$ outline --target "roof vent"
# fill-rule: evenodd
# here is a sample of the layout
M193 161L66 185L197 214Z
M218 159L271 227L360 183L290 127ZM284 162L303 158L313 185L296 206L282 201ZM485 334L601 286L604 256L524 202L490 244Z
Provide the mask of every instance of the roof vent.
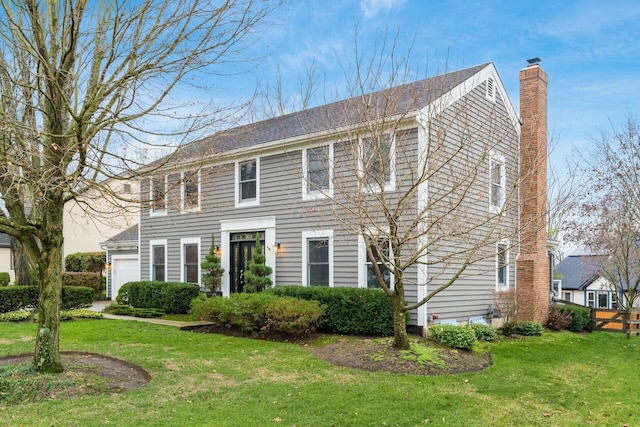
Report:
M495 82L493 78L489 77L486 82L486 98L493 102L495 102Z

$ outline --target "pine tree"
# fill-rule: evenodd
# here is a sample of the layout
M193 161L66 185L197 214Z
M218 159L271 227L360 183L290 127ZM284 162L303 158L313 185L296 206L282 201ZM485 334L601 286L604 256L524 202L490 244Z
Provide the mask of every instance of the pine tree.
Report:
M202 282L204 286L213 292L219 292L221 288L221 283L222 275L225 271L221 266L221 259L217 256L215 246L215 239L212 233L212 241L210 249L203 262L201 262L202 276Z
M266 258L263 253L260 241L260 237L259 234L256 238L256 244L252 254L251 260L249 263L249 267L244 276L245 280L245 292L260 292L272 285L271 279L269 277L272 272L271 268L265 265Z

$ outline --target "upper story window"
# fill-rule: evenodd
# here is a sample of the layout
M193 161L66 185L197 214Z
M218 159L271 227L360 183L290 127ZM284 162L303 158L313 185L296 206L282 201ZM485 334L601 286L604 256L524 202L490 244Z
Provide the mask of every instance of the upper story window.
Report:
M503 290L509 287L508 269L509 259L509 252L507 243L502 242L497 244L496 257L496 286L498 290Z
M151 178L150 185L151 213L153 215L163 215L167 213L167 176L158 176Z
M200 209L200 171L196 172L182 173L181 200L181 212L192 212Z
M333 145L325 145L319 147L307 148L303 150L303 199L307 200L326 197L331 197L333 192Z
M490 158L490 211L493 213L498 213L502 210L505 200L505 194L506 176L504 156L498 156L492 155Z
M365 137L360 140L359 149L359 171L362 184L366 191L372 191L376 192L382 189L386 191L393 191L395 187L395 137L389 134L372 137Z
M260 159L258 158L236 164L236 206L240 206L259 205L259 175Z

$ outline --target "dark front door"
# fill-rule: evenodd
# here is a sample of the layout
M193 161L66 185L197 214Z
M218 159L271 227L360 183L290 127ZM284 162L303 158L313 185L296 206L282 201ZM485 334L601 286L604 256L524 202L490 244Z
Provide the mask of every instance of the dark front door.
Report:
M243 292L245 283L244 278L244 273L247 269L253 252L255 247L256 237L256 232L250 232L248 233L236 233L230 235L231 264L230 267L231 286L230 293L236 293ZM264 232L260 232L260 238L262 247L264 248Z

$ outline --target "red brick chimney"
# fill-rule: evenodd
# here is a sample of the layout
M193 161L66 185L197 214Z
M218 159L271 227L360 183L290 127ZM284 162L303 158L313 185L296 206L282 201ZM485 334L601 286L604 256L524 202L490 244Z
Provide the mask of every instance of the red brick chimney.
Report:
M521 125L520 148L520 173L521 177L520 198L520 221L521 225L520 250L516 264L517 274L517 294L535 306L524 311L531 312L531 320L545 323L548 315L549 303L549 260L547 254L547 227L546 223L547 197L547 91L548 76L536 62L520 71L520 109Z

